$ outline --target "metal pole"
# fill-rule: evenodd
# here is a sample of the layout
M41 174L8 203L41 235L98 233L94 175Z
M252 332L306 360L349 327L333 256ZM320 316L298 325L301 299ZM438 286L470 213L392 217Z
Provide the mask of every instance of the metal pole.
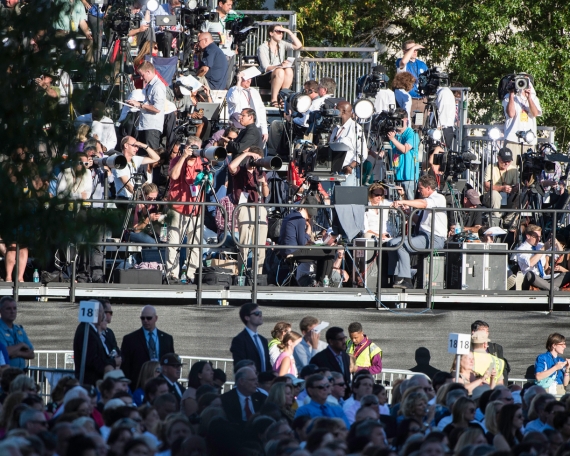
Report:
M206 225L204 220L205 216L204 212L206 209L205 205L200 207L200 226L202 229L202 233L199 240L199 252L198 275L198 281L196 290L197 296L197 305L202 307L202 288L203 266L203 246L202 242L203 234L203 227ZM194 226L194 230L196 230L196 226Z
M70 283L70 301L71 303L75 302L76 281L76 266L75 255L72 261L71 259L72 271L72 275Z
M433 261L434 257L433 254L434 236L435 214L435 209L432 208L431 232L430 235L430 249L429 256L430 260L429 262L428 283L427 306L428 309L431 308L432 294L432 285L433 265Z
M259 231L259 204L255 204L254 209L254 224L253 222L254 230L254 242L252 262L252 278L252 302L257 304L257 283L258 257ZM262 194L258 195L262 198ZM247 261L246 257L243 261Z
M80 376L79 383L83 385L84 379L85 369L86 363L86 359L88 343L89 327L89 323L84 323L84 336L83 341L82 356L80 370Z
M462 355L458 354L456 356L456 365L455 378L455 382L458 383L459 381L460 368L461 356Z
M554 272L555 264L555 256L554 251L558 249L555 248L556 242L555 243L556 238L557 218L557 212L556 209L553 213L552 234L552 243L550 255L550 267L551 265L550 273L551 277L550 280L549 303L549 312L552 313L554 304L554 282L555 270Z
M13 297L15 301L18 301L19 295L19 269L20 265L19 263L20 247L19 243L16 243L15 262L15 266L13 272L13 280L14 284L13 291ZM7 281L11 278L7 277L6 279Z
M375 304L378 310L381 296L382 258L382 237L383 215L383 209L379 208L380 215L379 220L380 220L379 225L379 230L378 232L380 236L378 240L378 245L377 268L377 278L376 297L378 302Z

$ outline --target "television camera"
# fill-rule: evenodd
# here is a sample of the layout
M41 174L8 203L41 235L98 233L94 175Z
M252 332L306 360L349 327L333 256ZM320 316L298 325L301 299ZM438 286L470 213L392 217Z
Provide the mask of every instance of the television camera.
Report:
M195 0L188 1L188 6L183 6L180 10L180 24L190 32L190 40L193 44L198 42L198 34L206 22L217 22L220 20L218 12L211 12L207 6L198 6Z
M357 97L374 98L379 90L383 89L387 89L387 82L386 71L384 67L379 64L372 69L371 73L358 78L356 90Z
M443 152L445 153L434 154L432 159L434 165L439 165L440 169L444 174L446 180L457 181L461 174L463 174L466 170L475 171L479 170L480 163L477 157L474 153L468 152L461 153L454 151Z
M244 44L251 32L258 29L257 27L253 27L254 21L251 17L240 14L228 14L226 21L226 26L229 30L230 35L233 37L232 49L237 50L241 53L245 52Z
M126 37L130 30L139 28L141 23L141 17L136 14L133 14L131 10L131 5L128 0L119 0L113 4L113 5L104 19L105 27L111 29L121 37Z
M440 67L434 67L420 74L418 78L418 90L419 94L433 100L439 87L449 87L449 77L447 73L442 71Z

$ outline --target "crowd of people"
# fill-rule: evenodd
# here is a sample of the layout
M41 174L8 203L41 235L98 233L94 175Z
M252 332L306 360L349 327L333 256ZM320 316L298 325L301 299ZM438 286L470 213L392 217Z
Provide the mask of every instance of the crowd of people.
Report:
M244 328L231 340L232 372L225 372L205 360L187 365L175 351L174 337L159 329L157 309L147 305L140 310L141 328L123 336L121 344L111 328L113 308L107 299L99 301L97 324L79 323L73 343L75 375L60 375L48 398L39 396L38 384L26 373L27 361L36 356L24 329L17 324L17 303L10 297L0 298L0 453L12 456L223 456L227 455L308 456L374 455L379 456L488 456L533 454L548 456L564 456L570 451L570 412L566 390L570 376L570 360L563 357L566 346L565 337L558 333L549 334L544 351L534 361L535 378L522 386L508 383L509 366L501 345L490 341L489 325L480 319L471 325L471 352L461 356L459 365L450 357L450 371L421 372L386 383L379 379L383 369L381 346L367 337L362 322L352 322L345 330L308 315L295 327L288 321L276 322L269 340L260 334L264 311L255 303L242 304L238 313ZM89 333L83 361L84 330Z

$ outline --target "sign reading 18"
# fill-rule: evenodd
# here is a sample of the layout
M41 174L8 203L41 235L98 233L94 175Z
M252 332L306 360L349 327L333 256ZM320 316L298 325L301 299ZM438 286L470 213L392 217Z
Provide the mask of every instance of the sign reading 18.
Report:
M88 308L83 307L79 310L81 310L82 317L86 317L91 318L94 316L94 311L93 307L90 307Z
M470 342L465 340L460 340L459 342L459 346L460 348L465 350L469 350L470 346ZM451 343L449 348L458 348L458 340L456 339L453 339L448 341Z

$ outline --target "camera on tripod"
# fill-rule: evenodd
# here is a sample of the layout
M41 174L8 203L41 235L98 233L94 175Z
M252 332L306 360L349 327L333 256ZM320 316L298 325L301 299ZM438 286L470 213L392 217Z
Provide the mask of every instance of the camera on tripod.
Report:
M357 97L374 98L379 90L383 89L387 89L387 80L385 68L381 65L377 65L372 69L371 73L358 78L356 90Z
M180 11L180 19L181 23L184 27L189 29L200 30L203 24L207 22L219 22L220 18L218 12L210 12L207 6L197 6L194 8L190 8L182 7Z
M227 16L226 22L226 26L229 30L230 34L233 38L232 49L238 49L239 51L243 51L243 44L247 39L249 35L253 30L257 30L257 27L253 27L254 21L251 17L240 14L231 14Z
M388 133L393 132L404 127L404 114L397 111L392 104L389 111L383 111L374 115L371 121L371 135L378 137L387 137Z
M319 111L315 111L313 115L313 124L314 132L321 135L325 133L330 134L334 128L340 121L340 111L336 108L336 104L334 107L327 106L326 102L321 107Z
M438 88L443 87L449 87L449 77L447 73L442 71L440 67L434 67L420 74L418 78L418 91L421 96L434 99Z
M461 174L463 174L466 170L475 171L479 169L480 162L477 160L477 156L475 154L468 152L460 153L455 151L443 152L445 153L434 154L432 160L434 165L439 165L440 172L443 172L446 180L457 181Z
M105 26L111 29L120 36L127 36L130 30L140 28L141 21L141 17L131 12L131 6L127 0L120 0L116 2L104 18Z
M545 147L536 152L529 148L526 152L523 153L521 157L522 167L522 181L531 181L533 176L535 181L537 181L543 170L547 173L554 173L556 169L555 161L550 161L546 156L545 151Z
M145 174L136 172L132 174L131 179L132 177L133 186L135 189L141 186L145 183L146 179L146 175Z

